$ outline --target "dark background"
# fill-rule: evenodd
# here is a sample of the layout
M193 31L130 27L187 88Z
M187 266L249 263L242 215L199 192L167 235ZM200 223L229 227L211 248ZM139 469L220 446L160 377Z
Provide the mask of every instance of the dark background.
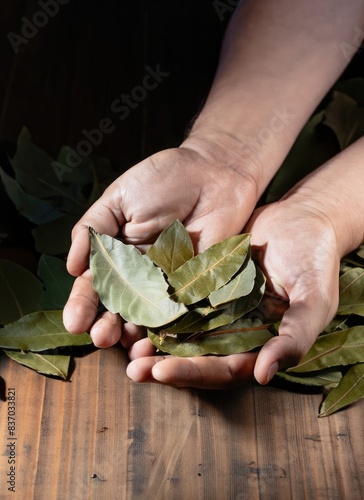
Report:
M104 0L71 0L65 5L59 5L59 11L27 44L21 43L17 55L8 39L9 31L20 35L24 17L31 21L36 13L42 10L38 0L2 0L0 11L0 163L6 165L6 155L13 152L18 133L25 124L38 146L55 157L63 143L74 147L84 138L81 131L97 128L101 119L109 117L117 127L93 151L94 155L107 157L119 173L158 150L179 145L189 124L204 102L216 68L220 46L231 12L226 10L222 21L212 0L185 0L181 2L166 0ZM17 214L0 185L0 236L0 253L1 257L5 247L24 246L31 247L32 241L27 222ZM129 94L133 87L142 83L146 66L157 67L171 74L132 111L126 120L120 121L110 108L112 102L123 93ZM342 77L364 76L362 50Z
M0 97L1 109L0 136L3 141L15 141L22 126L26 125L33 136L34 142L52 154L56 154L62 144L76 145L83 137L81 131L97 127L101 118L110 117L118 128L108 136L94 153L104 155L124 169L159 149L180 144L187 124L199 109L211 83L217 61L222 36L226 27L229 11L222 23L211 0L172 2L165 0L150 1L92 0L72 0L59 8L59 13L53 18L26 44L19 44L19 53L15 54L7 36L8 32L21 33L23 15L30 20L40 8L37 0L6 0L1 7L1 56ZM156 90L150 91L146 99L122 122L111 112L110 105L121 93L129 93L134 86L142 84L146 65L155 68L159 63L161 70L171 73Z

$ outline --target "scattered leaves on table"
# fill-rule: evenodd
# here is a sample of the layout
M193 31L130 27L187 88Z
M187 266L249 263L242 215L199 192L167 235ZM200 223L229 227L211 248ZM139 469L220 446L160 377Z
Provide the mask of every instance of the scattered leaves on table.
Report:
M45 375L49 375L66 380L68 375L71 357L68 355L59 355L45 354L41 352L37 353L11 350L4 350L5 354L11 359L25 366Z
M26 269L13 262L4 259L0 259L0 324L5 325L16 320L29 313L36 311L40 309L40 303L43 291L43 286L39 279Z

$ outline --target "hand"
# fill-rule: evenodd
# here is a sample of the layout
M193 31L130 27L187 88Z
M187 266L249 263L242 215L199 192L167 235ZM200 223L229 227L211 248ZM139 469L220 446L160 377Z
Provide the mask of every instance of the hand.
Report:
M116 343L121 336L122 324L120 316L105 312L97 319L98 296L92 288L91 275L88 266L90 247L88 226L92 227L98 232L114 236L121 234L125 242L136 245L143 250L146 244L153 242L160 232L174 220L178 219L184 223L194 242L196 251L200 251L227 237L240 232L254 208L259 194L255 179L255 166L236 152L236 143L233 148L228 139L220 135L219 142L195 138L187 140L181 147L160 152L143 161L126 172L115 181L86 213L72 231L72 245L69 253L67 265L69 272L78 277L65 307L63 317L66 328L74 334L89 330L95 344L100 347L106 347ZM127 345L137 335L134 325L126 324L125 331Z
M233 386L244 382L254 374L257 381L265 385L279 369L294 365L304 356L314 342L317 336L330 321L336 312L338 303L338 284L340 257L337 247L336 234L329 218L310 205L309 200L298 202L292 197L257 210L245 230L251 232L253 249L256 257L267 278L268 292L289 302L290 306L283 316L279 330L279 335L265 344L259 353L246 353L223 357L175 358L171 356L164 358L152 356L154 349L146 338L136 343L130 348L129 355L132 360L127 370L128 375L137 382L154 381L181 387L187 386L209 388L221 388Z

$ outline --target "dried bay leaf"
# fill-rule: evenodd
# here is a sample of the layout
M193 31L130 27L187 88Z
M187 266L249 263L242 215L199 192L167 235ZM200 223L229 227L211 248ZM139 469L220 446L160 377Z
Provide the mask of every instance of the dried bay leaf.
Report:
M43 224L32 229L32 234L35 240L35 247L38 252L50 255L59 255L68 253L71 245L71 232L74 226L78 221L80 217L71 214L67 214L53 221Z
M339 280L339 305L337 313L339 315L358 314L356 315L364 316L364 269L360 268L352 268L342 275Z
M5 172L1 167L0 169L0 176L3 182L7 194L20 214L35 224L41 224L49 222L61 217L62 217L63 213L46 200L39 199L25 192L24 190L16 180Z
M162 272L146 255L142 255L138 249L131 245L125 245L120 241L109 236L99 234L90 228L91 246L90 266L93 277L93 286L106 308L113 313L119 313L125 320L151 328L156 328L172 322L188 311L185 305L176 302L171 299L168 292L168 284L165 280Z
M206 316L206 320L200 329L204 331L212 330L231 323L257 308L261 301L264 293L266 280L262 271L256 266L256 277L253 290L248 296L235 300L226 308L219 310L219 313L211 317Z
M345 366L350 364L359 363L364 359L364 325L359 325L348 329L319 336L307 354L300 363L296 366L288 369L287 372L301 373L304 372L310 372L327 368L334 366Z
M277 376L289 382L295 383L303 385L333 388L338 385L342 377L341 371L337 370L322 370L318 372L310 372L301 374L282 372L277 372Z
M62 317L62 309L55 311L40 311L24 316L17 321L6 326L0 330L0 348L7 349L13 349L38 352L61 347L82 346L93 344L90 335L86 333L78 335L72 335L64 328Z
M187 231L181 222L176 220L166 228L160 235L155 242L150 248L147 254L149 258L167 274L167 275L173 272L194 256L194 251L192 241Z
M43 291L43 286L39 279L26 269L13 262L4 259L0 259L0 324L6 325L15 321L27 314L39 310L41 298Z
M332 129L336 136L341 149L342 151L344 149L364 134L364 108L359 108L356 100L345 94L339 91L333 91L333 100L328 106L325 112L325 117L323 123Z
M222 355L226 355L250 351L261 346L274 336L268 329L268 325L263 325L259 322L246 319L247 320L240 320L223 328L212 331L191 335L182 341L167 335L162 341L159 335L148 330L148 337L156 347L162 351L176 356L187 357L200 356L209 354Z
M364 363L358 363L351 367L343 377L338 386L330 391L321 406L319 417L325 417L364 397Z
M38 275L43 282L46 290L42 293L41 300L41 309L54 310L63 308L67 301L73 285L75 278L70 275L67 270L65 261L58 258L46 255L42 255L39 261L38 268Z
M180 318L176 323L168 327L161 329L160 333L164 333L164 332L180 334L188 333L192 333L201 330L207 319L219 314L219 311L215 309L210 306L204 307L197 307L190 311L185 315Z
M168 280L174 290L172 297L176 297L178 301L187 305L195 303L205 298L211 293L227 283L231 278L242 266L250 248L250 237L248 233L228 238L210 247L202 253L189 260L168 276Z
M283 196L299 181L339 152L339 149L333 133L322 126L322 122L324 115L324 111L319 111L309 120L302 130L283 163L267 189L266 194L265 202L270 203L278 200Z
M18 351L4 350L5 354L11 359L42 374L49 375L61 378L65 380L67 379L70 362L70 356L64 355L56 355Z
M254 263L250 258L249 261L242 271L238 273L236 277L220 288L209 295L208 298L212 306L215 307L247 295L253 290L256 274L256 268Z
M364 244L362 244L357 251L357 255L361 258L364 259Z

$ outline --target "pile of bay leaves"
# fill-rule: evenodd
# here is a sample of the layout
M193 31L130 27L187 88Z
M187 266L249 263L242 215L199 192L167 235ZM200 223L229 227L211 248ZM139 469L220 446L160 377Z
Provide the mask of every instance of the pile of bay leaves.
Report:
M178 356L221 355L258 349L278 332L279 320L266 318L263 313L265 278L251 258L249 235L242 234L220 242L199 255L194 255L191 241L182 224L176 221L160 235L145 256L133 247L89 229L92 246L90 264L94 277L94 285L107 309L118 313L124 318L147 327L150 340L158 350ZM55 160L33 143L27 130L23 129L19 137L15 155L9 158L9 165L0 167L3 187L19 214L29 220L38 266L36 274L8 259L0 259L0 346L7 356L41 373L68 379L70 371L70 362L73 356L82 355L94 349L89 335L72 336L66 331L62 322L62 311L73 283L66 270L64 258L69 248L71 227L113 179L113 173L107 160L86 158L74 169L70 170L66 160L69 148L63 147ZM297 366L276 374L283 382L322 387L327 394L320 409L320 416L329 415L364 396L364 245L343 259L340 274L340 303L336 316L320 335L305 358ZM364 79L340 81L324 100L304 128L279 171L261 200L262 204L277 200L299 180L364 134Z
M263 345L276 334L279 323L261 323L262 311L259 307L265 290L265 279L263 273L253 262L250 253L249 235L243 234L229 238L208 248L205 252L194 256L192 242L185 228L178 220L163 231L145 256L136 248L109 236L99 234L90 228L91 246L90 268L93 276L93 285L103 303L111 312L120 314L125 320L148 327L148 337L159 351L177 356L225 355L250 351ZM322 405L320 416L328 415L364 396L364 246L342 263L340 281L340 302L336 317L324 330L303 360L296 366L277 375L291 382L312 386L320 386L331 390Z

